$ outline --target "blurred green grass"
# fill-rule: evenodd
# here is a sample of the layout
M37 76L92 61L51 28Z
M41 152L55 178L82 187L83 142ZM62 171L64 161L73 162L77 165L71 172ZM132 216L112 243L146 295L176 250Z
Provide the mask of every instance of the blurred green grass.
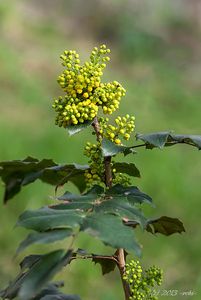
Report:
M169 39L157 34L145 29L143 21L146 16L146 10L142 10L132 23L132 10L125 6L112 2L116 13L115 26L111 21L110 15L112 11L110 6L105 16L100 14L90 0L86 6L92 5L91 15L84 13L79 5L71 2L60 1L58 7L51 0L48 7L37 1L32 1L28 4L24 1L0 2L0 30L2 38L0 45L0 59L1 71L0 75L1 97L0 139L1 139L0 160L22 159L29 155L38 158L52 158L57 162L72 162L85 163L86 161L82 156L82 149L85 141L92 138L89 131L79 135L69 138L65 131L54 126L54 113L51 108L52 97L61 94L56 82L56 77L61 70L59 63L59 55L66 48L76 48L85 59L88 51L96 44L106 40L112 51L112 62L105 75L105 80L119 80L127 89L127 96L122 102L120 114L130 113L136 115L136 131L141 133L159 130L173 130L177 133L200 134L200 116L201 106L199 77L201 72L199 68L199 53L195 44L188 45L179 40L180 36L189 36L189 21L175 22L182 20L182 16L174 17L174 12L168 11L168 16L159 10L153 14L162 20L161 27L169 32ZM141 171L142 178L132 181L145 192L152 196L157 206L155 210L144 207L148 216L166 215L179 218L185 223L186 233L169 237L155 236L138 231L138 237L143 246L143 265L157 264L163 268L165 277L162 289L183 291L190 290L197 292L193 299L199 300L201 281L200 259L201 245L199 228L200 224L200 200L201 192L199 183L201 174L200 161L200 152L193 148L185 146L177 146L162 150L139 150L137 155L128 158L128 161L135 162ZM2 228L0 232L0 287L4 286L17 272L17 266L22 257L12 259L19 242L26 236L26 231L18 228L13 230L18 216L23 210L35 208L52 202L51 198L55 188L37 182L33 186L27 187L6 206L2 206L0 213ZM74 263L61 273L66 283L66 291L80 294L83 299L93 300L96 291L95 299L113 300L122 298L121 284L117 273L107 275L102 278L99 266L93 266L91 262L82 261ZM86 247L93 252L110 252L113 251L83 234L77 243L80 248ZM200 42L200 35L192 20L190 35ZM45 246L32 248L35 252L45 251ZM80 28L80 20L87 20L89 24ZM101 2L103 11L108 6ZM172 36L175 29L180 35ZM3 196L3 186L0 190L1 199ZM167 300L173 297L162 297ZM176 299L184 299L181 295ZM82 33L87 33L84 39ZM61 245L68 245L68 241Z

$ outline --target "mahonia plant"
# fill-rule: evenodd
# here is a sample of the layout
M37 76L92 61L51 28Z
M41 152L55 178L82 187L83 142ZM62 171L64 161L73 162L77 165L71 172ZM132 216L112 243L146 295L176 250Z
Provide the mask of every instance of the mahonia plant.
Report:
M126 91L119 82L115 81L107 83L101 81L106 64L110 59L108 55L110 51L106 46L94 47L88 62L80 64L79 55L73 50L66 50L61 56L62 63L64 70L57 80L64 94L54 100L53 107L56 113L56 125L65 129L71 135L79 133L86 128L91 127L93 139L87 142L84 148L84 154L88 159L88 165L68 164L58 164L50 159L39 160L29 156L23 160L5 161L0 163L0 175L5 185L4 204L14 197L24 186L32 183L38 179L44 182L55 186L56 196L53 197L57 203L34 210L28 210L22 213L17 221L17 225L33 231L21 242L17 250L17 254L34 244L47 244L71 238L67 251L65 244L63 249L54 250L45 254L32 254L25 257L20 264L20 272L17 276L0 294L1 299L40 300L58 299L63 300L79 300L79 296L65 294L59 290L63 284L59 282L50 282L55 274L72 262L84 258L101 265L103 275L118 268L122 283L125 300L158 299L152 293L153 286L162 284L162 270L154 266L144 271L136 257L141 257L142 247L134 234L137 227L152 234L160 233L167 236L185 231L183 224L179 219L165 216L154 218L145 216L143 212L143 204L153 205L152 198L132 184L132 177L140 177L140 172L134 163L119 162L115 160L118 154L133 155L139 147L147 149L162 148L180 143L190 145L201 149L201 136L191 135L176 135L169 131L135 135L136 139L132 138L132 134L135 128L135 117L127 114L123 116L117 116L111 121L106 115L111 115L119 108L120 102ZM80 232L85 232L111 248L105 253L97 254L89 253L87 249L76 249L73 243ZM79 194L74 194L67 190L63 195L58 195L60 186L68 186L69 181L79 189ZM129 253L135 258L127 265L126 260ZM131 147L123 144L128 141L132 142Z

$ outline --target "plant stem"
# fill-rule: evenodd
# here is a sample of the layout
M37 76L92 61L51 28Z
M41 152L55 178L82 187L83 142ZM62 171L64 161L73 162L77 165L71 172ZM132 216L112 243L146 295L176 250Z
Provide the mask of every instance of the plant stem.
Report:
M129 300L130 295L131 296L129 284L123 279L123 277L125 274L125 265L126 263L125 258L125 254L124 249L121 248L116 250L118 251L116 252L118 260L118 266L121 277L122 285L124 290L125 300Z
M129 298L131 295L129 284L123 279L125 272L125 266L126 262L124 249L122 248L119 249L118 248L115 254L117 255L117 265L119 269L120 274L123 288L124 292L125 300L129 300ZM112 179L111 160L111 156L109 156L104 158L105 174L105 183L107 187L112 187ZM100 124L99 126L98 118L96 117L93 122L92 125L94 128L98 142L100 142L102 138L102 136L100 132Z

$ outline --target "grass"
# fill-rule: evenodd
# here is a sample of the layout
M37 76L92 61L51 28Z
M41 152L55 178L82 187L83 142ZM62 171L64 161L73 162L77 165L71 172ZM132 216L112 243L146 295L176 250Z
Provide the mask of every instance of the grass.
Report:
M59 33L59 28L52 28L50 21L34 25L31 20L21 18L16 14L15 7L9 11L5 7L0 10L3 25L7 24L16 25L19 31L13 40L4 34L0 46L1 75L0 73L1 100L0 137L1 141L0 154L1 160L21 159L29 155L38 158L52 158L57 162L71 162L86 163L82 156L82 149L86 139L92 139L89 130L70 139L64 129L60 129L54 126L54 113L51 109L51 99L60 93L55 80L56 76L61 70L58 64L58 55L67 47L74 48L73 45L79 45L79 51L84 55L89 45L81 44L75 39L66 39L66 35ZM143 244L143 265L157 264L163 268L165 277L162 289L167 290L177 290L181 292L191 290L197 292L193 299L198 300L201 283L200 262L201 245L199 228L200 220L200 192L199 179L201 175L200 162L200 152L193 148L184 145L161 150L139 150L137 155L127 158L131 162L135 162L141 171L142 178L132 181L145 192L152 196L157 206L156 210L145 209L147 215L154 216L166 215L179 218L185 223L186 234L171 236L167 238L162 236L152 236L147 233L138 232L139 241ZM200 134L200 116L201 106L199 89L189 77L188 68L182 64L187 59L187 55L191 58L192 53L183 55L179 56L177 49L166 48L166 56L150 53L148 60L139 56L133 63L122 62L116 48L116 60L119 64L112 63L106 75L110 80L119 80L127 88L127 97L122 102L120 114L130 113L136 115L136 131L142 133L160 130L173 130L177 133L185 133ZM51 202L50 196L55 192L52 187L37 182L33 186L27 187L6 206L2 206L0 213L2 228L0 232L0 287L4 286L16 273L21 256L14 260L12 258L19 243L26 236L26 231L18 228L13 230L18 216L24 209L34 209ZM118 273L110 274L102 278L99 265L94 267L91 262L82 261L73 264L61 273L66 282L66 291L74 293L79 293L83 299L94 300L94 291L96 291L96 299L113 300L118 299L122 293ZM80 248L86 247L93 252L111 252L112 250L83 234L77 243ZM35 252L45 251L38 247L32 248ZM0 190L0 196L3 197L3 186ZM176 299L184 299L181 294ZM89 46L94 46L92 39ZM173 297L164 296L165 300ZM171 59L167 55L171 51Z

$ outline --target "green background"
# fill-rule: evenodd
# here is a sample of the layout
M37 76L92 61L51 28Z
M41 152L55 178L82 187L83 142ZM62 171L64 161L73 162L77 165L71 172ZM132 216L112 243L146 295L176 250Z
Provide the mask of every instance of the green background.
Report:
M105 43L111 50L112 59L103 79L111 81L117 80L126 88L127 94L122 102L119 114L133 114L136 118L136 132L145 133L156 131L172 130L179 134L201 134L200 112L201 108L201 84L200 80L201 70L201 10L199 1L189 1L141 0L137 1L103 0L71 0L0 1L0 131L0 160L22 159L29 155L38 158L52 158L58 163L71 162L86 163L81 152L86 140L93 140L89 130L73 137L68 137L67 133L54 125L54 112L51 108L52 99L63 93L56 82L57 77L62 70L58 56L66 49L76 49L84 61L93 47ZM155 236L138 231L138 239L143 246L143 256L142 263L145 267L155 263L164 269L164 282L160 293L176 290L178 294L174 297L161 295L161 299L187 299L199 300L201 296L201 270L200 209L201 191L200 187L201 169L201 153L194 147L179 145L162 150L139 150L137 155L128 157L128 161L135 162L141 172L142 178L132 182L153 198L157 206L155 210L145 208L147 215L157 217L164 215L177 217L183 221L186 229L185 234L166 237L159 235ZM1 220L0 239L0 289L18 273L18 264L25 254L30 253L30 248L14 260L15 249L26 234L26 230L13 229L18 216L23 210L37 208L46 204L52 203L53 187L38 182L26 188L5 206L1 205L0 216ZM123 298L120 280L117 272L102 277L100 268L87 261L78 261L73 263L56 279L65 278L65 292L77 293L84 299L90 300L95 299L114 300ZM112 253L111 249L92 239L83 233L76 245L96 253ZM55 245L32 247L33 252L38 253L59 247ZM185 291L192 291L194 296L181 296ZM68 247L69 240L58 245ZM0 189L0 196L3 197L3 185Z

